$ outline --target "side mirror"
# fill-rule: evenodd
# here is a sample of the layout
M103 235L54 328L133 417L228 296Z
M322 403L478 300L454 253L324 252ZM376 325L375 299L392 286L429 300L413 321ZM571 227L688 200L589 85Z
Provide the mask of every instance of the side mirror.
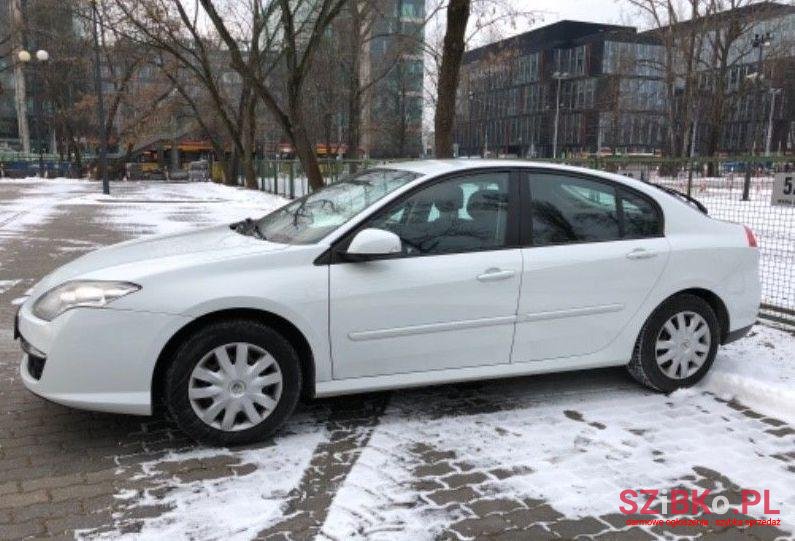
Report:
M369 228L361 231L354 236L346 252L346 256L353 260L361 260L402 253L402 244L400 239L396 234L382 229Z

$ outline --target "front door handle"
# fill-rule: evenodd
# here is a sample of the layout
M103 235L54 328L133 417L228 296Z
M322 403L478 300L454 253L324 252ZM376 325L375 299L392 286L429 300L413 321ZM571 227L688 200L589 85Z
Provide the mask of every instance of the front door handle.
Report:
M644 248L636 248L626 254L627 259L636 260L647 259L652 258L657 256L657 252L647 250Z
M489 268L484 273L477 276L477 280L483 282L488 282L509 279L515 275L515 270L504 270L497 268Z

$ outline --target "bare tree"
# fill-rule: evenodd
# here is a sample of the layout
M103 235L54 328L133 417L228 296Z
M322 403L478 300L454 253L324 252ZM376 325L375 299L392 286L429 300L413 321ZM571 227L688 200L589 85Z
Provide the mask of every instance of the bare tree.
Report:
M665 153L670 156L680 156L687 150L689 129L694 109L694 99L696 76L696 59L702 48L705 0L686 0L687 10L680 10L680 3L675 0L627 0L628 4L635 8L650 24L664 51L657 67L662 76L666 90L666 126Z
M182 0L147 0L143 2L128 0L113 0L120 13L115 28L127 28L126 32L160 54L159 66L190 109L205 135L210 136L215 152L224 165L226 183L235 183L238 163L242 165L247 187L256 187L257 182L254 162L256 123L256 100L251 77L236 76L226 68L232 61L228 51L223 50L223 43L218 36L204 30L200 22L198 5L190 12ZM250 28L249 43L245 60L241 59L245 69L255 76L263 77L261 51L262 46L270 47L274 36L264 23L273 7L254 8L244 12L237 22ZM197 108L198 96L189 95L188 87L201 89L209 98L203 102L218 119L226 132L226 139L231 143L232 153L228 162L216 129L208 130L207 111ZM173 75L178 73L183 82Z
M436 156L442 158L452 158L454 154L453 143L453 135L456 105L456 97L462 59L464 54L466 30L470 14L470 6L471 0L448 0L446 28L438 80L438 90L434 122L435 130L435 146Z
M434 133L439 134L438 125L439 97L443 96L453 102L441 104L443 109L452 108L453 119L450 123L450 155L452 155L452 134L456 103L456 91L459 84L461 59L454 85L443 91L441 87L442 75L442 67L445 61L445 50L449 28L447 15L452 4L452 0L432 0L426 27L424 47L425 51L425 97L429 107L434 111ZM462 58L463 51L481 44L495 42L517 32L523 26L528 26L537 18L536 13L522 4L505 0L470 0L468 22L464 28ZM437 13L446 15L436 17Z
M315 152L313 138L308 131L304 110L305 86L324 34L345 4L345 0L319 0L315 2L282 0L275 0L264 5L262 0L249 1L253 12L252 23L248 29L233 26L230 19L225 20L212 0L199 0L202 7L230 53L232 66L251 87L281 127L295 149L311 187L315 189L322 187L323 179ZM282 93L270 85L262 66L267 63L272 68L278 65L283 65L285 82ZM266 28L273 29L274 34L279 36L278 46L260 52L258 35ZM247 49L241 48L241 43L248 45Z
M717 155L721 146L721 139L725 131L730 110L739 100L746 99L751 85L746 84L740 67L751 60L752 46L752 29L757 20L757 15L768 7L764 4L754 5L753 0L710 0L710 10L711 16L706 29L706 39L707 53L702 60L701 67L709 76L709 91L705 106L704 122L706 126L704 146L706 155L713 156ZM710 174L715 174L716 163L710 163ZM770 56L775 57L776 47L773 47ZM783 49L787 49L787 44L782 44Z

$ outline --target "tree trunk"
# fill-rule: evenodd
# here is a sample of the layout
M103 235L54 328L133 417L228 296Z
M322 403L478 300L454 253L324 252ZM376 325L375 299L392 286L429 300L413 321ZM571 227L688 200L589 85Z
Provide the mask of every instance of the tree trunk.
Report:
M465 47L465 34L470 12L470 6L471 0L450 0L447 9L447 20L437 92L438 93L435 116L435 135L436 157L441 158L453 158L453 133L455 117L456 96L461 64Z
M349 54L351 55L349 81L350 86L348 94L348 132L347 142L348 158L352 160L359 160L359 154L361 127L362 97L360 76L362 51L362 18L355 0L349 3L349 9L351 17L351 26L349 46Z
M245 179L245 187L251 189L259 189L256 174L255 162L251 152L247 149L243 157L242 162Z
M324 182L322 174L319 167L319 163L312 143L302 125L293 132L292 142L295 148L296 154L302 165L309 184L312 190L318 190L324 186Z
M238 178L239 156L236 148L233 147L229 160L226 162L226 166L224 184L232 186L236 186L238 182Z
M243 130L243 149L242 162L245 178L245 187L252 189L259 189L256 173L254 151L256 135L256 109L257 97L252 93L248 93L247 100L245 107L245 114Z
M17 116L18 126L18 133L22 148L22 152L27 153L31 153L28 119L26 88L23 66L21 62L16 61L16 58L12 58L11 63L13 67L15 90L15 108ZM25 47L24 40L24 23L22 9L21 0L11 0L9 7L12 22L11 27L11 50L15 53Z
M83 168L82 155L79 142L77 140L75 143L75 163L77 178L83 178Z
M360 157L359 152L361 132L360 131L361 115L362 101L360 92L356 91L351 93L348 105L348 116L349 120L347 144L348 149L348 158L352 160L356 160Z

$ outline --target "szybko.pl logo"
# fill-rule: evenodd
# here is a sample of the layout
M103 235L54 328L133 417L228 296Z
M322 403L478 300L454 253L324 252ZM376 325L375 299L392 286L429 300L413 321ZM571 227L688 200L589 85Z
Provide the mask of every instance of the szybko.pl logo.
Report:
M741 489L739 505L732 505L729 499L724 495L711 496L711 491L707 489L700 491L696 490L674 489L669 492L653 489L645 489L637 490L628 489L621 491L619 498L623 505L619 505L620 512L626 515L698 515L698 518L688 522L708 525L707 515L729 515L729 518L716 518L716 524L726 526L780 526L780 518L768 518L760 520L746 518L749 512L767 515L779 515L781 510L772 508L769 489L761 491L750 489ZM653 521L639 520L632 520L633 524L638 525L654 522L654 524L684 525L681 519L673 520L658 519ZM735 519L730 515L744 515Z

